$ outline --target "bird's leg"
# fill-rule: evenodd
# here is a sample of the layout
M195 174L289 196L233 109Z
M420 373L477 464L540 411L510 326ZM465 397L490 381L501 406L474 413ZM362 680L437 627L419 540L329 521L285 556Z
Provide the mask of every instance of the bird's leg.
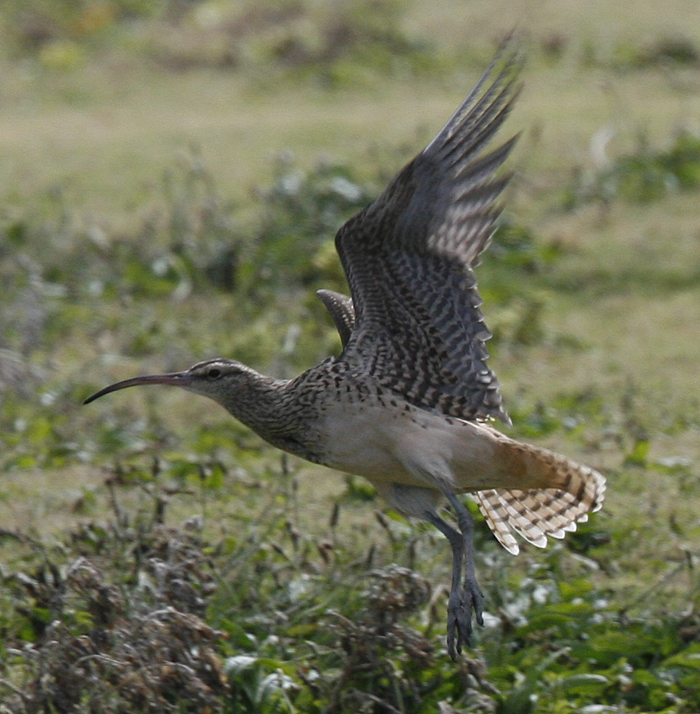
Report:
M453 492L445 495L455 511L464 544L465 568L464 590L465 598L465 607L468 613L473 609L477 623L483 627L483 595L479 587L476 575L474 537L474 519L466 507Z
M461 653L462 643L468 641L471 628L471 613L466 610L462 594L462 568L464 557L464 544L462 535L434 512L426 513L426 519L442 532L449 541L452 551L452 579L448 605L447 634L447 646L449 655L453 660L457 660L457 654Z
M448 606L447 641L448 651L452 659L456 660L457 656L462 650L462 644L469 644L472 629L471 622L471 613L473 609L478 624L483 626L483 597L476 578L473 535L474 527L473 517L454 494L446 493L447 499L455 510L459 527L458 531L433 512L426 513L426 519L442 532L447 538L452 550L453 558L452 580ZM462 568L465 563L465 576L462 584Z

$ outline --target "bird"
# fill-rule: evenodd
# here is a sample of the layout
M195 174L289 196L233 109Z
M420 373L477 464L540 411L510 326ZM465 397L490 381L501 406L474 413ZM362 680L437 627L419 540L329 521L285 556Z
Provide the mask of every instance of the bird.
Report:
M140 376L115 383L91 395L85 403L124 388L154 384L177 386L211 399L273 446L317 464L367 478L387 503L401 514L430 522L446 537L452 552L452 574L447 606L446 647L454 661L471 642L474 621L483 626L484 599L476 574L473 516L459 495L470 494L498 542L514 556L521 549L515 533L534 546L545 547L549 537L562 538L602 506L606 483L600 472L557 453L510 438L494 426L496 419L510 426L496 375L488 365L485 343L491 336L483 317L474 268L490 242L503 209L502 194L513 175L501 171L518 138L517 134L493 149L490 142L508 116L521 89L519 52L504 42L472 90L438 133L390 182L383 193L339 228L335 242L351 295L321 289L317 292L341 336L342 351L290 380L268 377L234 359L208 359L180 372ZM446 521L445 504L452 517Z

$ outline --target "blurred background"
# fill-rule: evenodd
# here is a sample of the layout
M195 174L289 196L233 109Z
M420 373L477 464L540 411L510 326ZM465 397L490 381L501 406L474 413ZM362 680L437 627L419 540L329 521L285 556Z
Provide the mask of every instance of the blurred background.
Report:
M700 593L697 573L700 499L700 6L690 0L642 1L281 0L274 2L170 0L3 0L0 8L0 712L556 712L697 711L700 707ZM610 480L605 509L564 541L511 558L479 523L479 568L489 615L465 661L455 667L444 652L445 593L450 559L444 538L387 510L365 482L282 456L208 402L167 388L131 390L83 407L80 402L101 386L138 374L179 370L212 356L233 357L274 376L290 377L341 349L315 289L347 290L332 241L338 227L379 193L396 171L429 141L476 81L502 39L514 28L525 56L524 90L500 138L523 132L510 164L515 174L498 234L477 273L492 338L488 345L512 419L509 435L557 450L601 470Z

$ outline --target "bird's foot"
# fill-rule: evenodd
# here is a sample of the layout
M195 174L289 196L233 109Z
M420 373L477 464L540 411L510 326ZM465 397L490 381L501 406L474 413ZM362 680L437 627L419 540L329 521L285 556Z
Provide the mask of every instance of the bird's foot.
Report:
M454 662L458 656L462 651L462 646L470 644L472 629L472 610L478 624L483 627L483 596L475 579L465 581L463 592L455 591L451 592L448 603L447 640L448 653Z

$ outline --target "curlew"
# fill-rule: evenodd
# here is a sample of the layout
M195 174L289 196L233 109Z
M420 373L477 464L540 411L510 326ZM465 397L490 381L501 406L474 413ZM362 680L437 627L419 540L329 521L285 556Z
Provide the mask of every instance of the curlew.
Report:
M426 519L444 534L451 547L453 560L447 623L447 648L453 660L471 638L473 616L483 625L483 597L476 578L472 516L457 494L471 494L499 543L513 555L520 551L514 533L542 548L550 537L561 538L602 506L606 480L596 471L555 453L510 439L490 425L495 418L509 424L496 377L487 363L486 340L491 336L483 321L473 268L480 254L487 247L500 212L499 197L510 178L498 171L515 145L516 136L491 151L486 148L509 113L519 89L517 53L502 49L460 106L427 147L398 173L379 197L340 228L335 243L350 286L351 297L327 290L317 291L339 331L343 351L289 381L268 377L235 360L219 358L201 362L182 372L132 378L104 388L87 399L85 404L116 390L138 385L161 384L177 386L213 399L270 444L315 463L366 477L393 508L408 516ZM454 512L456 524L444 520L437 510L445 499Z

